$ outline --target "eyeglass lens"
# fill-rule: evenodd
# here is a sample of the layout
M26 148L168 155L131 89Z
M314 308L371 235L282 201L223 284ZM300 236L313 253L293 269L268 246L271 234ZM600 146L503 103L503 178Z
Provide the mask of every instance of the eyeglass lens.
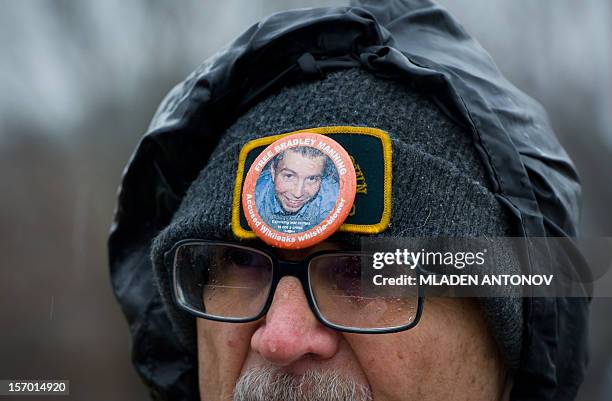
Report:
M211 244L187 244L179 247L176 252L175 261L175 270L179 300L192 309L214 316L224 318L245 319L257 316L264 307L271 287L273 274L273 263L269 256L255 250L233 245Z
M371 255L324 255L313 258L309 266L309 280L315 302L322 316L331 323L338 326L367 329L378 329L398 327L412 323L415 319L418 303L418 292L415 288L407 286L398 287L376 286L371 279L373 275Z

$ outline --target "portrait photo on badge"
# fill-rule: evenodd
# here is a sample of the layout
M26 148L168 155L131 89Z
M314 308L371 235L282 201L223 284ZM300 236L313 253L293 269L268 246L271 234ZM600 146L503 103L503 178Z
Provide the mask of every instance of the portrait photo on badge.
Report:
M271 227L281 232L290 233L305 231L322 222L333 209L337 200L339 191L338 174L332 160L318 149L308 146L298 146L284 150L278 154L267 164L265 169L258 178L255 191L255 199L258 210L263 220Z
M336 142L325 136L312 133L303 133L284 137L269 145L257 158L247 174L243 190L243 205L249 226L261 239L275 246L297 248L305 247L323 240L336 230L346 218L355 196L355 172L350 158L344 149Z

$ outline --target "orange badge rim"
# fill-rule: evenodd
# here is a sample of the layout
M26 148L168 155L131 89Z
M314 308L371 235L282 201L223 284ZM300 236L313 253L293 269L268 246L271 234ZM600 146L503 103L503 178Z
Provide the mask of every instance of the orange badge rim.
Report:
M310 247L322 242L338 230L348 216L354 201L356 192L356 176L354 167L348 153L339 143L327 136L309 132L303 132L282 137L269 145L258 155L249 169L243 184L242 197L242 206L248 225L261 240L274 247L289 249L301 249ZM270 225L268 221L261 216L257 204L258 195L256 189L258 180L270 162L279 154L287 150L300 146L311 147L320 151L331 160L338 176L338 194L333 208L314 226L305 230L291 233L277 230Z

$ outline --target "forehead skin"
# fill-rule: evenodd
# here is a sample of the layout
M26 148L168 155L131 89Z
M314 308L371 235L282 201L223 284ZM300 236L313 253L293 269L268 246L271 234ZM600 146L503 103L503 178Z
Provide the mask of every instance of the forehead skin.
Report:
M292 151L288 150L278 164L278 169L277 174L281 172L285 169L289 169L298 175L299 177L304 178L311 176L320 176L323 172L325 161L324 157L308 157Z
M243 370L255 366L271 366L280 360L270 356L270 350L265 349L267 341L277 336L282 340L276 353L292 352L309 340L310 351L300 355L284 369L296 374L310 368L338 370L370 385L375 401L499 400L504 389L506 372L497 348L475 300L454 298L427 299L420 323L413 329L399 333L372 335L341 333L322 326L311 313L299 282L292 277L284 277L277 289L271 309L267 316L256 322L245 324L221 323L197 319L199 374L202 400L230 400L234 386ZM318 247L332 248L336 245L326 244Z

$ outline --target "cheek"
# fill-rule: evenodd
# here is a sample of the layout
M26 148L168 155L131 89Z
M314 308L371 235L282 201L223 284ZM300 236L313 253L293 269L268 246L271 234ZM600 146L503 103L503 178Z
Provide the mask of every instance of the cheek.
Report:
M277 178L275 181L275 191L279 193L283 193L287 191L289 189L289 185L288 183L283 181L282 178L278 177Z
M256 327L256 323L244 324L234 324L222 323L197 319L198 351L198 359L200 390L203 400L225 399L232 391L241 371L249 350L251 337Z
M313 196L319 191L320 187L320 182L316 182L306 186L305 191L307 195L312 197Z
M374 395L374 400L397 401L419 400L423 401L421 388L426 388L427 384L422 384L433 374L432 362L435 358L423 351L423 337L417 334L417 330L413 329L409 332L381 335L345 335L365 373Z
M503 375L504 367L493 340L485 324L470 305L457 303L451 307L440 307L431 304L426 309L420 322L414 329L400 333L381 335L345 335L363 369L372 389L376 400L397 401L468 400L480 400L495 399L503 385L500 379Z

